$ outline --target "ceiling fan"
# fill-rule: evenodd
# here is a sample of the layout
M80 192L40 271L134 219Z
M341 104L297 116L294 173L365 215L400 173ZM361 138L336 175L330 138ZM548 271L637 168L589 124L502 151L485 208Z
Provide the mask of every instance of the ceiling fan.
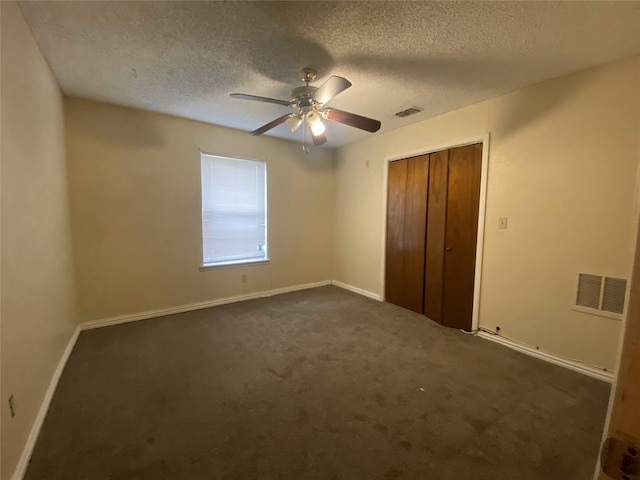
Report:
M314 145L323 145L327 140L324 134L325 128L322 119L333 121L371 132L377 132L381 126L381 121L325 106L331 99L348 88L352 85L347 79L337 76L332 76L318 88L308 85L316 79L317 72L309 68L305 68L300 71L300 78L307 85L296 87L291 91L290 100L282 100L238 93L232 93L230 97L277 104L290 107L297 111L284 115L251 132L250 135L260 135L285 122L290 128L293 133L304 123L310 132Z

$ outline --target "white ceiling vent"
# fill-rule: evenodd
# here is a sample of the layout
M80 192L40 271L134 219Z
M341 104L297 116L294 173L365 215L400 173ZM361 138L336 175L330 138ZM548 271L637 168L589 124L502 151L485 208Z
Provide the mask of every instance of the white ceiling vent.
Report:
M395 116L401 117L401 118L409 116L418 113L423 110L421 107L414 106L399 112L395 113Z
M578 277L577 291L574 309L588 313L592 313L614 318L620 318L624 310L626 296L627 280L590 274L584 274L580 273Z

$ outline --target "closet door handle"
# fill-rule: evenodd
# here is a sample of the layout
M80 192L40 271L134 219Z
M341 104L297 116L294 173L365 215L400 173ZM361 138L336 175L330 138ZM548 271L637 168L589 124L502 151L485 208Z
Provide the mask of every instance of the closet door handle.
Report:
M452 248L447 246L446 249L447 252L451 252L452 250Z

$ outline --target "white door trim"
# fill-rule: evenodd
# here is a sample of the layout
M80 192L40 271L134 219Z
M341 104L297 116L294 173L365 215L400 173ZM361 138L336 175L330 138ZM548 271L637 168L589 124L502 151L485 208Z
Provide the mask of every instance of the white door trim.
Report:
M390 162L458 147L479 143L483 143L480 190L477 239L476 240L476 258L473 302L472 329L477 330L479 326L479 317L484 239L487 192L488 176L488 166L490 138L489 132L483 134L432 146L426 146L422 148L406 152L392 154L384 157L383 176L383 195L381 253L381 299L385 300L386 250L387 222L388 194L388 174Z

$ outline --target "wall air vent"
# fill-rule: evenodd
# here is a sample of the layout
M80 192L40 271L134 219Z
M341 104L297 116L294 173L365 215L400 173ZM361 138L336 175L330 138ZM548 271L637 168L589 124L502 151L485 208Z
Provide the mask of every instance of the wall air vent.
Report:
M405 110L395 113L395 116L401 117L402 118L418 113L423 110L422 108L415 106L414 106Z
M600 297L602 280L602 276L591 275L587 274L579 274L576 305L589 308L598 309L600 305Z
M614 278L605 277L604 282L603 291L602 310L610 312L622 314L624 310L626 289L627 280Z
M619 319L624 311L626 297L627 281L628 280L584 273L578 274L577 291L575 299L574 309L580 311L586 312Z

